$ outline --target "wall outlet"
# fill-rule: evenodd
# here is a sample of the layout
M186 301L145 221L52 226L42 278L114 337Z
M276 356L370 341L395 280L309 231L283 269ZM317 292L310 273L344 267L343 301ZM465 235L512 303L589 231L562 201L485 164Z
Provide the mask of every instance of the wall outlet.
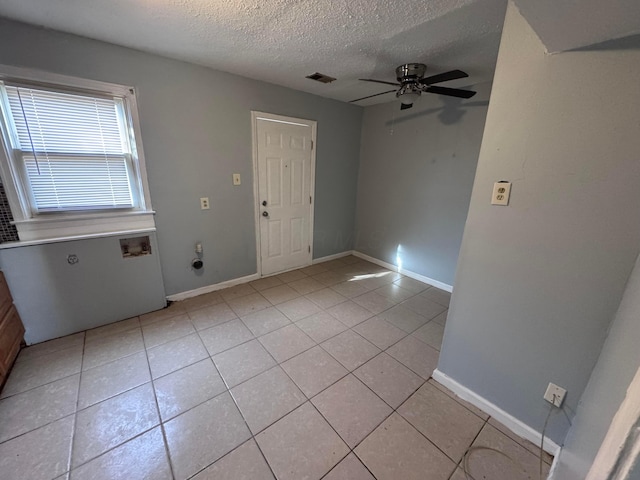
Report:
M500 205L507 206L509 202L510 193L511 187L511 182L501 181L494 183L491 202L492 205Z
M200 199L201 209L203 210L210 209L209 198L207 197L201 197Z
M544 395L544 399L550 403L557 407L561 407L562 404L566 395L566 389L558 386L553 383L549 383L546 391Z
M233 174L233 185L236 186L241 185L241 177L239 173L235 173L237 174Z

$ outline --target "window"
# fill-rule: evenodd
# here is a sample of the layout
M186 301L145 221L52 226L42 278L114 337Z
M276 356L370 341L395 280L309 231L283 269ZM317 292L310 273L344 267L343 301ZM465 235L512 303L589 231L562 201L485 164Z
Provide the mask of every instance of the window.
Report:
M139 140L133 88L50 75L57 80L66 80L66 84L56 83L17 77L6 75L0 77L0 105L5 156L2 166L3 182L12 186L8 195L21 240L30 240L146 229L154 227Z

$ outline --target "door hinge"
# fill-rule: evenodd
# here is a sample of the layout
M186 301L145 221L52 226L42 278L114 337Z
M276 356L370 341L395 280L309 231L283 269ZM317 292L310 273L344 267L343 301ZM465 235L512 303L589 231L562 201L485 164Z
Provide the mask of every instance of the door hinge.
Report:
M312 204L312 196L310 196L310 204Z
M315 141L311 140L311 150L313 150L314 146L314 142Z
M310 246L308 246L308 251L310 254Z

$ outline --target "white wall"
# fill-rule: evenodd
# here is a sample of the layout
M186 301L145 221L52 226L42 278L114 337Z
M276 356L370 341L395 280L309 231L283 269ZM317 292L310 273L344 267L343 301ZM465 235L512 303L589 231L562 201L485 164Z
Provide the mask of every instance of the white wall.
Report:
M314 254L316 258L352 249L362 108L313 95L106 43L14 22L0 18L0 63L44 70L67 75L133 86L137 88L137 100L152 204L155 209L159 251L167 294L173 294L256 273L256 258L252 164L251 109L318 121L315 201ZM189 267L197 241L203 243L205 268L196 272ZM211 210L201 211L199 205L199 197L210 197ZM232 185L232 173L242 174L242 185L236 188Z
M572 426L568 433L563 450L558 460L558 468L552 478L556 480L581 480L585 478L603 441L611 423L623 400L640 364L640 257L629 281L618 311L599 358L581 400ZM630 476L630 480L638 477Z
M568 389L565 410L572 416L598 357L608 327L616 311L640 247L640 78L640 50L631 48L572 52L550 55L512 3L507 12L479 161L456 276L456 281L438 369L539 432L549 407L542 397L549 380ZM512 180L511 204L507 207L490 206L490 196L494 181ZM553 441L561 444L569 426L563 415L554 415L547 432Z
M478 158L491 87L489 82L468 87L478 92L472 99L467 100L428 94L423 95L412 109L400 111L400 101L365 108L362 130L356 225L356 250L395 265L401 261L403 268L452 286Z

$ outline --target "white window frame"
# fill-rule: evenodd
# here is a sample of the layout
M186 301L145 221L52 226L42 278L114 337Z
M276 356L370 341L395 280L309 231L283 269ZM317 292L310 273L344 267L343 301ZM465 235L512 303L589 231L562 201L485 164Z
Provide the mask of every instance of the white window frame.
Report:
M113 95L124 99L129 126L133 131L130 138L136 154L133 163L132 188L137 189L133 192L134 197L138 196L138 204L135 208L122 210L117 209L33 214L28 191L23 183L25 179L18 169L22 168L13 157L13 150L6 125L1 127L0 173L21 243L43 240L79 238L107 234L155 230L154 213L150 199L135 91L133 87L73 77L17 67L0 65L0 80L32 83L37 88L38 84L51 89L59 88L61 92L94 93L101 95Z

